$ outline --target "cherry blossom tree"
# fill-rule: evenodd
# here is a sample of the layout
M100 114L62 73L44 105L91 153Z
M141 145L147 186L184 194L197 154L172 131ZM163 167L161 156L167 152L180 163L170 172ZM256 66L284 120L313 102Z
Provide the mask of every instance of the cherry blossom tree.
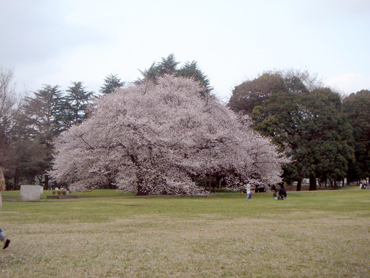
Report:
M54 166L50 174L56 181L69 183L71 189L76 191L95 188L108 183L116 185L118 189L143 194L178 194L197 195L205 192L194 183L195 177L218 176L224 179L228 187L241 187L247 180L254 179L274 183L280 180L281 163L286 163L287 159L281 156L267 138L263 137L250 129L248 116L240 117L213 98L204 98L198 93L205 89L192 79L166 75L159 78L156 83L134 84L125 88L104 96L97 101L97 105L90 118L62 133L54 142L55 148Z

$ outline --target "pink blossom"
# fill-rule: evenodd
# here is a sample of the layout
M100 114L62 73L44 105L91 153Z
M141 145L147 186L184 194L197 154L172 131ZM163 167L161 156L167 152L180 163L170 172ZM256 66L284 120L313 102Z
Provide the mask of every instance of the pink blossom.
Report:
M193 181L194 177L211 176L223 177L229 187L242 187L244 182L254 177L266 183L274 183L280 180L281 164L289 161L280 155L268 139L249 129L248 118L242 118L213 98L200 97L201 88L195 80L167 75L159 79L158 83L134 84L99 99L90 118L62 133L54 142L55 150L53 169L50 173L57 182L68 182L71 189L79 191L97 187L109 183L116 185L118 189L143 194L181 194L196 195L204 193Z

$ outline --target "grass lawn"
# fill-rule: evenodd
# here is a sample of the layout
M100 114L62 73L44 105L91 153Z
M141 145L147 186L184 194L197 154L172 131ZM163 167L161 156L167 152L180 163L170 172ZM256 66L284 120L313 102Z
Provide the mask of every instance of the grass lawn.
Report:
M95 198L60 200L45 200L38 202L22 202L4 201L0 217L0 226L12 241L8 249L0 251L0 277L283 277L370 277L370 190L359 189L314 192L288 192L288 199L284 201L274 201L271 194L263 193L254 194L251 201L245 201L245 194L218 194L208 198L182 197L137 198L110 198L119 193L104 193L106 198ZM102 195L103 191L89 194ZM4 197L9 197L7 192L3 192Z
M87 192L80 192L71 194L69 193L65 194L68 196L71 195L75 195L79 197L80 198L84 198L105 197L118 197L129 196L133 196L136 194L126 192L111 190L99 189ZM2 192L3 199L4 198L14 198L19 199L20 197L20 191L18 190L16 191L8 191ZM47 199L47 196L55 196L59 195L57 193L53 194L53 190L43 190L43 194L39 197L42 199Z

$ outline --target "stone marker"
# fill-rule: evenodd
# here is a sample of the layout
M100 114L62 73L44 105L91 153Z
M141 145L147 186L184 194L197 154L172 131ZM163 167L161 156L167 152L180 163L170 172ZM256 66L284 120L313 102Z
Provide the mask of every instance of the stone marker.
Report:
M21 200L24 201L39 201L41 193L40 186L30 185L21 185L20 196Z

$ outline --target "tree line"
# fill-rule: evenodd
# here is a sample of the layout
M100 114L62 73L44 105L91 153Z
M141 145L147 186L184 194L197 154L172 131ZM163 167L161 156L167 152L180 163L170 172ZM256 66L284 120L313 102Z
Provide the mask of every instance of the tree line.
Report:
M1 80L0 87L0 166L5 169L4 173L8 188L16 189L19 188L19 184L34 183L36 178L40 184L44 184L48 188L48 175L44 174L51 169L51 163L53 152L52 140L62 132L68 129L73 125L78 125L89 116L89 106L93 97L93 93L86 90L81 82L72 82L71 86L63 94L58 85L53 86L49 85L45 85L31 96L21 98L15 93L14 89L11 85L12 75L12 71L1 69L0 76Z
M290 70L284 71L265 72L253 80L248 80L234 88L228 106L233 110L250 116L253 121L252 128L264 135L270 137L283 153L290 157L292 162L283 166L283 179L288 183L297 182L297 190L301 189L302 178L310 178L310 190L316 190L317 180L323 184L329 182L335 187L337 182L346 178L349 182L362 180L370 175L370 90L362 90L344 97L326 87L315 77L306 72Z
M310 178L310 189L316 189L316 179L323 183L328 181L334 185L345 178L349 181L357 181L370 175L370 90L363 90L344 97L326 87L308 72L296 71L274 71L264 73L254 79L243 82L234 88L227 106L239 115L239 121L248 122L247 126L262 135L271 139L281 154L289 158L291 162L283 164L282 178L289 184L297 180L299 190L303 178ZM164 76L170 75L177 78L192 78L200 87L199 94L203 100L215 101L208 77L199 68L196 61L187 62L181 67L172 54L157 63L153 63L149 68L141 71L142 77L131 84L126 84L116 75L110 74L105 78L98 94L88 91L81 82L71 82L71 86L63 92L58 85L44 85L30 96L20 97L16 92L12 81L13 75L11 71L1 68L0 77L0 167L4 168L8 188L17 189L20 184L33 183L36 179L48 188L48 173L52 168L52 162L55 155L54 142L63 132L80 125L92 116L103 96L135 86L148 90L157 91L152 86L160 85ZM202 165L207 170L205 175L219 175L227 179L227 175L211 163L207 163L213 167ZM110 186L115 183L107 175L99 186ZM238 167L230 168L237 177L241 163ZM249 178L258 176L261 172L249 173ZM207 142L211 145L205 145L214 147L218 144ZM258 141L253 147L259 149ZM192 179L198 175L191 174ZM222 161L230 166L230 162ZM189 154L181 154L185 157Z

